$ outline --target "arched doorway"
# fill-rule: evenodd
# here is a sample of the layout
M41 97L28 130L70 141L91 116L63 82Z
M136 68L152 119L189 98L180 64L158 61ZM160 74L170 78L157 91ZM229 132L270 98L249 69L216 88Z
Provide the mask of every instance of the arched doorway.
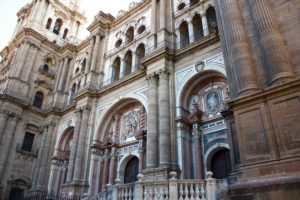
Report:
M221 149L214 154L211 160L211 170L213 173L213 178L220 179L228 178L229 175L231 171L231 164L230 157L230 153L228 149Z
M124 182L125 184L130 183L136 182L137 181L137 177L139 170L139 159L136 157L134 157L130 159L127 164L125 168L124 177Z

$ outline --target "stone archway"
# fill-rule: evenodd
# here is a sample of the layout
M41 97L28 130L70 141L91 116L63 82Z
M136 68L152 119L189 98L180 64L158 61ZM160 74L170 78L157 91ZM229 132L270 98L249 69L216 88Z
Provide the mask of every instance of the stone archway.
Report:
M213 173L213 178L220 179L228 178L229 175L231 171L231 165L230 154L229 150L225 148L221 148L214 152L209 160L208 171L212 171Z
M136 182L137 180L137 176L139 172L139 159L137 157L133 157L127 162L124 172L124 182L125 184L130 183Z

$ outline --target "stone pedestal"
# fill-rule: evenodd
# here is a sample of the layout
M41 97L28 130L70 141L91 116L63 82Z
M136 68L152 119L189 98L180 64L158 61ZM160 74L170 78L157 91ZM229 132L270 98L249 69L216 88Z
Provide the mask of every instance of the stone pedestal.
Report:
M229 199L296 199L295 195L299 195L300 187L300 160L299 156L300 148L300 141L299 134L300 126L297 122L300 116L300 103L299 99L300 91L300 79L279 86L273 87L266 92L261 92L255 95L249 96L229 103L229 109L235 112L224 112L222 113L226 120L228 129L233 171L229 180Z
M176 166L160 166L162 167L154 168L147 168L141 173L144 175L144 179L145 181L156 180L168 180L170 177L170 172L178 172L178 167Z

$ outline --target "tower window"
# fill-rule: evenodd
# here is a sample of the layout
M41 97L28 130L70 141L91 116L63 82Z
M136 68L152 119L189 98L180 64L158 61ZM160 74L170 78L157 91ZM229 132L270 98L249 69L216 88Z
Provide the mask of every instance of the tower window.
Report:
M46 63L43 67L43 71L46 72L48 72L49 68L49 67Z
M143 24L140 28L139 26L138 33L138 34L142 34L145 30L146 29L144 25Z
M34 140L35 135L31 133L26 132L24 138L22 145L22 150L24 151L31 152L32 150L32 148Z
M66 39L68 33L68 29L67 28L64 30L63 39Z
M52 23L52 19L50 18L48 18L46 26L46 29L50 29Z
M33 106L38 107L36 108L41 108L43 103L44 96L42 92L38 91L38 93L37 91L34 99Z
M63 21L59 18L58 18L55 23L53 30L53 33L57 34L58 36L59 34L59 33L63 24Z

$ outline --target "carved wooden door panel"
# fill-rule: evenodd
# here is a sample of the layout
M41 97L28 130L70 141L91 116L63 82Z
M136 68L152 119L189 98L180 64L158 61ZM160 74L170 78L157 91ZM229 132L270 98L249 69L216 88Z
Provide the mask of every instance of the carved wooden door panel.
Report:
M124 178L124 182L125 184L128 183L132 183L136 181L137 181L138 170L139 165L139 161L137 157L135 157L131 159L127 164L125 170Z
M230 153L229 150L222 150L217 152L216 152L212 159L211 164L211 170L213 173L213 178L221 179L226 178L228 177L231 171Z

